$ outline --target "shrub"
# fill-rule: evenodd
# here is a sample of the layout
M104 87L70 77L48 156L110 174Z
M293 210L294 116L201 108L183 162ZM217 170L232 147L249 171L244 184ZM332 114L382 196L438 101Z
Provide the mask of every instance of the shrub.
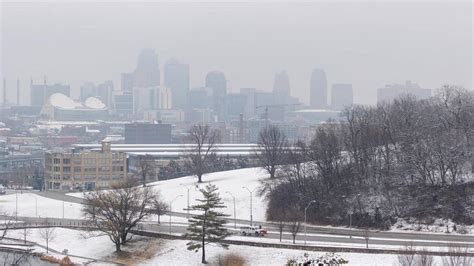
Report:
M246 264L246 259L243 257L237 254L231 253L224 255L219 255L218 257L218 261L217 265L220 266L242 266Z

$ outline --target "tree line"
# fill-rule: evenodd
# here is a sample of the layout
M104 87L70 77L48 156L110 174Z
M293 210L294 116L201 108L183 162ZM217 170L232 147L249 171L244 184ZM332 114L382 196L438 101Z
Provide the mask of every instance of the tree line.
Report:
M341 121L330 121L317 127L311 140L288 143L284 135L278 128L271 126L261 131L259 138L259 151L256 155L264 169L268 171L270 178L262 182L262 191L269 201L267 216L270 220L290 221L300 218L307 203L316 200L308 211L308 221L331 224L352 224L356 226L367 227L387 228L398 218L413 217L429 223L435 218L448 218L460 223L473 224L472 199L474 192L474 182L472 182L474 121L474 92L458 87L445 86L429 99L419 100L409 95L402 96L390 103L381 103L376 106L348 106L342 113Z

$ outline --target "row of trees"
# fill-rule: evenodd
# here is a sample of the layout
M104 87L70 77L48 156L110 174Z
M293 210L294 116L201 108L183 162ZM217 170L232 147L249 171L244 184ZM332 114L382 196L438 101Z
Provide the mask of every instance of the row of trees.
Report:
M263 182L262 191L269 200L268 219L281 220L284 213L292 209L302 212L309 201L316 200L316 204L308 211L308 221L331 223L348 223L350 218L358 226L388 227L397 217L414 217L430 219L434 217L450 218L461 223L472 223L471 197L474 192L474 184L468 181L470 168L473 164L474 108L474 93L461 88L445 86L433 97L427 100L418 100L409 96L403 96L391 103L385 103L374 106L355 106L345 109L341 122L331 121L317 128L312 139L289 144L283 134L275 127L270 127L260 132L258 157L261 164L269 173L270 179ZM293 219L294 215L284 215Z

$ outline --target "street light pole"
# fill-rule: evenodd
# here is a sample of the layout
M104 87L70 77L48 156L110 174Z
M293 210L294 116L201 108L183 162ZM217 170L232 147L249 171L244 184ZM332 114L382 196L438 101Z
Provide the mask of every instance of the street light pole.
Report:
M18 217L18 196L17 189L15 194L16 196L16 202L15 209L16 207L15 216L15 221L19 220L17 219Z
M190 212L190 188L192 188L184 184L179 184L182 186L186 188L187 190L187 217L189 220Z
M62 204L62 219L66 218L65 217L64 212L64 208L65 210L64 206L65 204L63 199Z
M350 221L350 238L352 238L352 210L349 214L350 219L349 223Z
M236 209L235 198L231 192L227 191L225 192L228 193L233 199L233 206L234 222L234 229L236 229Z
M253 193L256 188L255 188L252 190L251 190L245 186L241 188L245 188L250 194L250 226L253 226L253 208L252 204L253 205L252 201Z
M172 208L172 203L178 198L183 196L184 195L180 195L176 196L173 200L170 201L169 210L169 233L171 236L171 224L172 220L171 216Z
M306 246L307 241L306 237L307 239L307 210L310 206L312 204L316 202L316 200L311 200L313 201L310 201L307 205L304 210L304 245Z

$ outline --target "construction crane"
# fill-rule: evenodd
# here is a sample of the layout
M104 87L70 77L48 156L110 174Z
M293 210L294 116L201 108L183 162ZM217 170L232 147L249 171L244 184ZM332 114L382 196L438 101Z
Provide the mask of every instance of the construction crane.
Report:
M301 103L294 103L292 104L278 104L262 105L256 106L255 109L257 110L261 108L264 108L264 112L265 126L266 128L268 125L269 116L268 109L271 108L277 107L294 106L301 105Z

